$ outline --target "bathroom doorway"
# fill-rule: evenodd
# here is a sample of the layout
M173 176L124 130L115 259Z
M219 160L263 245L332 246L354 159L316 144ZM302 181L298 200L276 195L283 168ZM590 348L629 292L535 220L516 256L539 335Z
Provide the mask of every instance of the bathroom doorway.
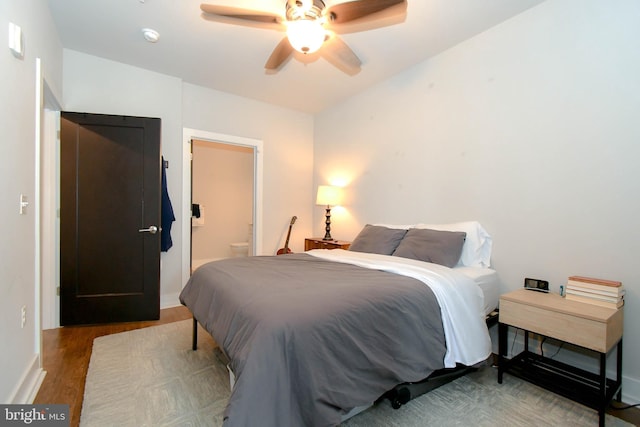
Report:
M182 252L182 282L184 286L190 278L192 269L191 263L192 259L192 214L192 141L197 140L237 146L248 147L253 153L253 191L252 208L253 212L252 221L253 225L252 246L250 242L249 254L258 255L263 255L263 224L263 164L264 144L262 140L190 128L183 128L183 147L182 168L183 172L182 187L182 216L181 220ZM205 223L209 221L205 216Z
M204 263L223 258L253 255L253 229L255 182L254 153L255 147L193 138L192 143L192 199L191 236L191 268L195 269Z

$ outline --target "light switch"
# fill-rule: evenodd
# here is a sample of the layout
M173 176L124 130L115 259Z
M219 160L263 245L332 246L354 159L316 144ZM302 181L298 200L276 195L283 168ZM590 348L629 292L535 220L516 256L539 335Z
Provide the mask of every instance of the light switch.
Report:
M20 215L24 215L27 213L26 210L29 203L26 196L22 194L20 194L20 198L19 211Z

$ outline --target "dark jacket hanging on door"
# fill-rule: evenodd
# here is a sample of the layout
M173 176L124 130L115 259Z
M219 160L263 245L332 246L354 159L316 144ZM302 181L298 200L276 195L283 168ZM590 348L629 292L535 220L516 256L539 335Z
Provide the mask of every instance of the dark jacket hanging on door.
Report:
M174 213L167 189L166 174L166 164L162 156L162 180L161 184L162 188L161 211L161 251L165 252L169 250L172 246L171 232L172 222L175 221L175 217Z

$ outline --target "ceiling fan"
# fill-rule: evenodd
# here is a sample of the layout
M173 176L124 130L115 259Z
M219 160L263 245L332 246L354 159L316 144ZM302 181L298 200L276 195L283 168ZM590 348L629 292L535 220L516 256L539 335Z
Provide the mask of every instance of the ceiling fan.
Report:
M205 19L263 28L286 31L286 35L275 48L264 66L267 71L276 72L294 52L294 49L304 54L311 54L317 51L326 59L335 66L350 75L358 73L361 67L361 61L349 47L337 34L364 30L389 25L389 19L403 15L406 11L407 0L351 0L326 7L322 0L286 0L284 16L270 12L245 9L228 6L221 6L203 3L201 7Z

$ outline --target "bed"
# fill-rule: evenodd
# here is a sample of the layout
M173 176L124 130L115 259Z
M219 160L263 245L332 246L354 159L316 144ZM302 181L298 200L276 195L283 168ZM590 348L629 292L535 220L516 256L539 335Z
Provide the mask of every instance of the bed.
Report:
M336 426L355 408L369 405L399 383L420 381L439 369L478 365L490 356L492 349L484 316L497 306L496 274L489 266L491 238L477 222L456 224L462 231L429 225L401 227L366 225L354 241L350 250L314 250L300 254L226 259L205 264L195 271L180 295L180 301L191 310L194 317L213 337L227 357L235 382L225 413L225 426Z

